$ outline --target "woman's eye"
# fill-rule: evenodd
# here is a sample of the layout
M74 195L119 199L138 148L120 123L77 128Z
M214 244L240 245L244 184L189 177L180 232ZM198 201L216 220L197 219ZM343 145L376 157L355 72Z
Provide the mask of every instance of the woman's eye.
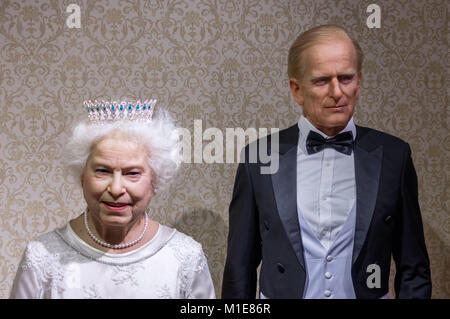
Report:
M140 175L140 172L135 171L131 171L126 174L129 176L136 176Z

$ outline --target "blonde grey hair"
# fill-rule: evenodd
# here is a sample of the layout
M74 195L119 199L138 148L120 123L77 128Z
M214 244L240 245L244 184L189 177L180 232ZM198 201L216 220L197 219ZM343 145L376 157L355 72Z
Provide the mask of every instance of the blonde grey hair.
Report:
M288 77L300 80L302 77L302 73L304 68L303 65L304 64L302 55L306 49L325 40L333 40L338 37L343 38L341 37L348 38L352 42L356 52L357 60L357 69L358 73L361 73L363 60L363 51L358 43L343 27L332 24L326 24L308 30L302 33L294 42L289 49L288 60Z
M97 124L85 121L78 123L74 128L71 136L66 146L66 150L65 154L67 167L69 171L76 179L80 180L89 157L93 148L98 142L114 133L119 133L125 138L129 138L131 142L142 143L146 148L148 152L148 162L152 170L152 188L155 193L165 187L175 175L181 163L181 156L179 146L179 135L172 119L166 112L158 112L150 122L144 123L125 121L119 121L102 124Z

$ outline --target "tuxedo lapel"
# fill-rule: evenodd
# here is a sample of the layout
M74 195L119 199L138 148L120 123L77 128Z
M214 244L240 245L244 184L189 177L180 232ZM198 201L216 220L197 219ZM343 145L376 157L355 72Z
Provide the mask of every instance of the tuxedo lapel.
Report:
M355 143L354 153L355 169L356 191L356 217L355 234L352 263L354 263L358 257L365 240L373 215L377 198L381 170L381 166L383 153L383 146L374 144L366 137L366 131L357 126L357 137Z
M373 143L366 135L367 132L362 128L357 126L357 137L355 142L354 155L355 166L356 196L357 200L356 207L356 215L355 236L352 261L355 262L360 252L365 240L372 218L377 198L383 152L383 147ZM285 139L280 135L279 170L271 176L276 204L280 218L289 239L299 261L304 269L305 265L303 254L303 249L298 218L297 205L297 157L298 127L296 126L287 130Z
M297 183L296 176L298 132L298 127L296 126L287 130L285 139L280 134L279 168L277 172L271 175L275 199L279 215L287 235L298 259L302 267L305 268L304 264L303 249L300 232L297 209Z

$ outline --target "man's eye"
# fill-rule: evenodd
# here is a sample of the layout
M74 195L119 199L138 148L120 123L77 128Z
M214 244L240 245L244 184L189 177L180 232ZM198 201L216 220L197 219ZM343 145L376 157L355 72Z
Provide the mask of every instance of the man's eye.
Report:
M107 173L109 172L105 169L96 169L95 172L98 173Z
M347 84L351 82L353 78L353 76L343 76L339 78L339 81L342 83Z
M327 84L327 80L325 79L318 79L313 82L315 86L316 85L321 86Z

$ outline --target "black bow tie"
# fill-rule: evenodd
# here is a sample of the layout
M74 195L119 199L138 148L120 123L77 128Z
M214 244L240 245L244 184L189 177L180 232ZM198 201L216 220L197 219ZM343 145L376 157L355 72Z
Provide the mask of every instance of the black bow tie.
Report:
M307 137L306 143L306 147L308 154L313 154L321 151L325 148L329 147L333 148L337 151L347 155L349 155L352 153L353 145L353 135L351 131L344 132L337 135L331 138L325 138L317 132L310 131Z

